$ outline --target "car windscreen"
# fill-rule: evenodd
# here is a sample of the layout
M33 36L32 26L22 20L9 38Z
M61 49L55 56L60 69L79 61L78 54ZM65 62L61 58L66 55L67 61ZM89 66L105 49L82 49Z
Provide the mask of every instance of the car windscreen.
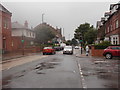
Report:
M66 47L63 49L72 49L72 47Z
M120 47L111 47L111 49L119 50L118 49L120 50Z
M52 49L52 47L44 47L44 49Z

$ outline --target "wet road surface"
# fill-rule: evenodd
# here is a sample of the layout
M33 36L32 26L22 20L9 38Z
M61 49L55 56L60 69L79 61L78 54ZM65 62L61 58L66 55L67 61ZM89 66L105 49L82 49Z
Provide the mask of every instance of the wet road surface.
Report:
M119 86L118 79L119 81L119 68L120 60L117 59L109 60L102 58L99 57L83 56L76 57L76 55L80 53L79 50L75 50L74 54L72 55L63 55L61 50L59 53L58 51L56 55L46 55L47 57L40 59L14 67L3 71L3 78L2 82L3 88L118 88Z
M47 57L43 59L38 60L33 62L28 63L18 66L15 67L8 70L4 70L3 73L3 88L82 88L81 78L79 72L78 66L76 60L76 56L74 55L63 55L62 52L59 52L55 55L50 55Z

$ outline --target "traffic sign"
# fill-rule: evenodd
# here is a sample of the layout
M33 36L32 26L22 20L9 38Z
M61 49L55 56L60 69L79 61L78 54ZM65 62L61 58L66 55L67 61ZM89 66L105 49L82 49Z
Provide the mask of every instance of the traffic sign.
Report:
M83 42L83 40L80 40L80 42Z
M21 40L22 43L24 43L24 40Z

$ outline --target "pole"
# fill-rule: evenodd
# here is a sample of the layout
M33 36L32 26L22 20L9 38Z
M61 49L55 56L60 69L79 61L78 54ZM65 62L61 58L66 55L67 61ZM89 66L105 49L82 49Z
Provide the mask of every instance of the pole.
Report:
M21 40L22 44L22 55L24 55L24 38L23 29L22 31L22 42Z
M82 41L81 43L81 55L82 53Z
M44 12L42 15L42 24L44 21Z

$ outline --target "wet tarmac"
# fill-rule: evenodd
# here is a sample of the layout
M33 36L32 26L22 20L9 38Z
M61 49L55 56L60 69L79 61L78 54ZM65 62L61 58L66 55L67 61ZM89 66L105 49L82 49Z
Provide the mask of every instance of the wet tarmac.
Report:
M3 73L2 82L3 88L84 88L85 85L86 87L87 88L118 88L119 86L119 80L118 82L120 75L120 69L119 71L120 60L116 58L114 58L110 60L108 60L102 57L97 57L85 56L81 58L76 56L79 52L79 50L75 50L74 54L72 55L63 55L61 51L57 52L57 54L55 55L49 55L48 57L31 62L20 65L7 70L4 70Z
M63 55L62 52L59 52L55 55L51 55L48 57L41 60L38 60L34 62L25 64L20 66L15 67L17 68L12 68L8 70L3 71L3 88L82 88L80 75L79 72L77 64L75 58L76 58L75 55Z

